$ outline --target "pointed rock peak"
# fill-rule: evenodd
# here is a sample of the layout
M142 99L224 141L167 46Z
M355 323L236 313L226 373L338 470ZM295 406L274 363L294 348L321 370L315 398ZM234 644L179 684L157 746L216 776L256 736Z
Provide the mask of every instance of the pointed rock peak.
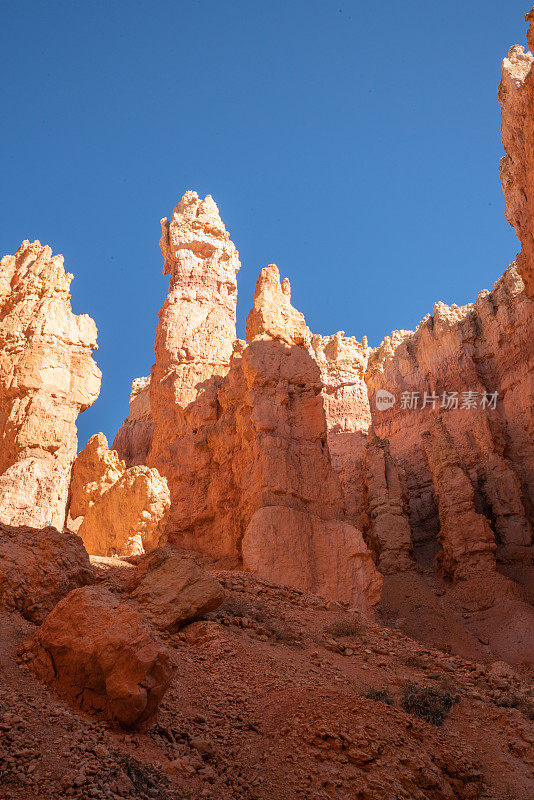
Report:
M170 221L166 218L161 219L162 233L159 244L165 260L163 274L172 274L172 266L180 261L179 250L191 250L202 258L210 258L215 251L219 251L221 260L230 263L235 275L240 267L239 256L222 221L216 204L210 194L202 200L195 191L188 190L175 207Z
M178 225L181 227L197 227L200 225L209 229L226 233L225 226L221 219L218 208L211 195L207 195L203 201L196 192L192 190L188 190L174 208L171 225Z
M107 438L104 433L100 432L90 437L86 445L85 450L86 453L96 453L105 451L109 450Z
M304 316L292 306L290 301L291 291L289 280L285 278L281 284L278 266L271 264L261 270L256 286L253 307L247 318L246 335L248 342L260 336L280 339L290 344L304 344L310 341L311 334L305 323Z

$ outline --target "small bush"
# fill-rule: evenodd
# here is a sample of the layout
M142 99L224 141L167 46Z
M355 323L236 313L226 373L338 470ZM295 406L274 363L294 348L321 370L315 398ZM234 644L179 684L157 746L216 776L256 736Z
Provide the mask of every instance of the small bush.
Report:
M406 712L425 720L437 726L441 726L456 701L456 697L447 690L441 690L431 686L422 686L408 682L404 690L402 700L402 707Z
M387 690L381 690L373 688L370 688L365 695L367 698L376 702L381 702L389 706L394 706L394 700L389 694Z
M338 618L324 628L325 632L330 635L337 638L358 635L364 631L364 625L360 616L356 614L347 614Z

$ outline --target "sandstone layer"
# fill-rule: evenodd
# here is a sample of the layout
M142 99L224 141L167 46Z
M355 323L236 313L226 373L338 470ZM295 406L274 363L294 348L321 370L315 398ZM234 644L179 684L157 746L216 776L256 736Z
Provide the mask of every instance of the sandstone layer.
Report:
M62 255L53 256L50 248L39 243L24 241L15 255L5 256L0 262L0 522L13 525L28 525L40 528L50 525L62 530L65 521L71 469L77 450L76 416L95 402L99 394L101 375L91 355L96 348L96 326L88 315L75 316L71 309L69 288L73 275L64 272Z

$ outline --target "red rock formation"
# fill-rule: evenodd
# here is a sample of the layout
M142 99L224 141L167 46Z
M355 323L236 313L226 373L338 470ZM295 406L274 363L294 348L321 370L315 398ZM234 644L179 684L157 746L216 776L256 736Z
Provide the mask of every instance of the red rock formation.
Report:
M480 292L476 302L464 307L435 304L433 316L426 317L414 332L394 332L370 356L366 375L375 432L383 439L388 439L392 455L399 460L406 474L410 500L412 534L416 542L433 539L439 531L438 505L421 438L439 412L452 438L458 456L472 483L476 508L487 515L500 542L524 545L530 543L532 534L534 487L534 420L531 403L534 375L533 303L525 296L522 282L512 265L497 282L491 292ZM377 392L381 389L391 392L396 398L395 406L381 411L376 406ZM476 408L461 408L470 402L466 392L475 392ZM417 408L409 407L415 397ZM497 391L494 409L492 399Z
M172 668L168 654L159 642L146 629L139 614L127 604L120 604L111 592L103 587L94 586L74 590L52 610L36 634L31 647L32 667L40 679L54 686L59 693L86 709L102 712L125 727L146 727L156 715L158 706L172 678Z
M130 413L116 434L112 447L125 462L128 467L146 464L152 444L154 429L154 423L150 406L150 377L144 377L133 380L130 397Z
M170 507L170 495L166 479L160 475L156 469L143 466L130 467L122 473L116 482L89 506L78 531L86 549L91 555L104 556L118 555L122 556L139 555L166 542L165 529Z
M501 134L506 153L501 162L500 168L503 190L506 196L506 216L515 229L521 243L521 251L517 257L517 268L524 281L527 296L534 300L534 88L534 57L530 51L524 52L524 47L516 45L510 48L507 58L503 61L501 82L499 88L499 98L502 113ZM530 25L527 35L529 48L534 49L534 8L524 17Z
M320 370L322 385L322 398L327 430L327 440L331 461L340 481L347 518L359 528L365 523L362 513L364 503L360 470L371 419L367 388L364 378L370 352L365 336L361 343L353 337L345 337L343 331L331 336L312 335L311 348Z
M175 631L182 626L219 607L227 596L220 583L203 569L193 558L161 548L157 548L141 558L132 580L133 586L129 596L137 602L143 614L157 630Z
M307 565L298 565L287 552L277 569L292 574L302 588L317 585L328 597L343 598L366 609L378 599L380 582L359 532L347 524L341 482L329 454L325 395L330 395L330 429L338 425L336 402L345 415L339 426L363 439L362 424L354 410L366 406L363 394L363 361L367 354L367 347L341 337L312 337L302 314L291 306L289 281L281 281L275 264L261 271L247 327L248 345L235 340L235 274L240 263L211 198L201 202L195 193L187 193L176 209L171 223L163 222L162 249L171 278L169 295L161 311L156 342L156 362L152 371L150 400L154 429L148 462L157 466L169 481L172 506L167 532L174 541L240 562L243 542L247 542L250 566L257 564L258 542L266 535L286 536L287 509L295 510L295 538L311 557ZM314 551L324 562L329 551L336 564L348 564L335 576L332 568L317 583ZM258 527L264 508L269 508L269 520L263 533ZM124 424L118 440L126 439L135 421ZM265 576L274 560L266 551L262 569ZM349 363L353 352L362 357L357 365ZM284 552L274 540L271 545L280 558ZM123 452L137 448L135 432L132 442Z
M164 274L170 275L169 293L160 311L155 344L155 362L151 374L150 403L155 426L148 462L168 478L172 501L170 528L183 531L190 519L200 515L209 491L213 471L210 467L206 444L207 430L216 421L218 413L217 381L228 372L235 337L235 315L237 291L236 274L240 267L238 254L219 216L216 205L210 196L201 201L195 192L187 192L174 210L171 221L163 220L160 244L164 258Z
M343 521L322 519L315 515L282 506L267 506L256 511L247 528L242 545L244 566L264 579L290 586L348 604L367 616L380 599L382 580L372 561L371 553L367 548L360 532L353 526Z
M291 307L288 280L281 284L277 268L272 265L260 273L252 311L247 320L248 346L235 356L230 374L219 391L223 421L234 413L241 472L233 471L238 490L238 515L243 533L242 548L244 563L267 579L280 581L330 597L348 602L366 611L378 601L381 582L371 562L360 532L346 521L341 482L330 457L324 399L325 384L315 352L321 353L323 370L335 360L335 352L328 360L328 345L316 340L314 350L310 333L301 314Z
M495 540L487 518L476 512L474 502L474 489L468 474L456 450L453 440L442 421L438 416L433 422L431 430L423 432L423 441L438 501L440 526L439 540L443 549L439 556L439 560L445 574L455 578L469 578L478 573L491 572L495 567Z
M280 275L276 264L271 264L261 270L256 284L253 307L247 318L246 327L246 336L248 343L258 336L265 336L283 341L289 344L303 345L309 343L312 335L306 325L304 316L291 305L291 291L289 281L287 277L280 284Z
M381 441L371 429L366 447L363 466L364 470L365 503L368 510L368 535L378 568L383 575L413 569L415 565L412 556L412 541L409 519L408 492L402 467L391 457L388 441Z
M51 525L62 530L65 520L71 468L77 450L76 417L96 400L99 392L101 375L91 355L96 348L96 326L87 315L75 316L71 310L69 288L73 276L64 272L62 255L52 256L51 249L36 242L25 241L14 256L5 256L0 262L0 521L14 525L30 525L40 528Z
M125 470L125 465L114 450L109 450L107 439L103 433L97 433L90 438L84 450L79 453L73 465L70 493L69 513L72 518L82 517L86 515L89 509L121 476Z
M39 624L58 602L72 590L93 581L93 575L88 556L79 537L50 528L39 530L27 527L14 528L0 524L0 607L9 611L16 610L32 622Z
M495 543L519 549L531 545L534 519L534 314L529 292L530 251L527 118L533 57L514 49L504 67L500 96L503 107L503 139L508 151L503 170L509 217L522 238L523 249L518 264L528 289L512 264L490 292L482 291L475 302L464 307L437 303L415 332L396 331L375 350L340 333L330 337L314 336L291 302L289 280L281 281L275 264L261 271L247 325L247 344L235 340L235 275L240 263L212 200L188 192L176 208L171 222L164 221L161 245L171 279L169 295L161 311L150 388L150 408L145 398L141 415L133 411L116 438L128 459L142 459L152 439L148 460L168 476L172 500L169 536L218 556L229 555L274 580L276 568L293 582L297 580L296 553L305 560L300 577L302 587L318 586L316 554L330 549L332 562L343 560L337 548L362 555L358 530L364 529L384 572L412 569L411 544L435 540L439 532L444 551L441 560L450 575L465 577L470 568L493 569ZM320 591L342 597L338 579L330 573ZM474 530L459 542L457 521L470 518ZM292 557L285 542L289 517L294 531ZM374 583L372 574L360 582L354 575L342 579L353 586ZM383 392L396 403L385 406L377 402ZM357 529L349 537L341 532L348 523ZM450 498L447 486L456 486L458 498ZM422 433L433 430L424 447ZM443 430L436 421L438 412L444 421Z

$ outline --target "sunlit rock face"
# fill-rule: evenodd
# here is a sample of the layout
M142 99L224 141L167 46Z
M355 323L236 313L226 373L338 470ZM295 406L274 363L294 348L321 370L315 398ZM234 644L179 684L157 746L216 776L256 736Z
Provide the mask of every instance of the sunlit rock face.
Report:
M0 521L6 524L40 527L51 525L61 530L65 521L71 469L77 450L76 417L97 399L100 388L101 374L91 354L96 348L96 325L88 315L74 315L71 308L69 288L73 275L64 272L62 255L53 256L50 247L24 241L15 255L5 256L0 262Z
M129 463L149 463L168 478L172 504L167 534L185 544L242 563L268 577L279 568L290 581L298 581L297 559L301 559L300 585L317 589L318 554L336 564L351 553L364 560L357 536L346 534L345 525L353 526L384 574L415 569L414 547L432 545L440 569L457 581L495 568L495 550L515 553L531 545L534 520L534 365L532 195L533 56L515 46L504 61L500 91L503 140L507 153L500 167L509 218L521 239L522 251L490 291L481 291L474 302L462 307L437 302L415 331L395 331L376 348L339 332L332 336L315 336L291 301L291 288L273 263L261 270L246 328L247 342L235 340L236 280L240 260L212 200L187 191L169 221L163 219L161 245L170 291L160 313L151 379L132 392L131 412L115 439L119 455ZM340 579L331 574L319 591L341 599ZM343 582L372 586L371 572L362 582L354 573ZM295 535L286 539L289 518ZM372 589L360 590L370 599Z
M117 481L90 505L79 528L78 533L88 553L98 556L125 556L140 555L166 542L165 529L170 506L170 497L166 479L160 475L156 469L145 466L136 466L128 469L121 474Z
M459 461L472 486L474 507L490 522L493 540L502 545L523 546L530 544L532 535L534 488L534 417L532 413L532 398L534 391L534 369L533 304L527 297L514 265L510 265L491 292L482 291L475 302L463 307L435 303L434 314L425 318L414 332L395 331L370 355L366 375L374 428L380 438L388 440L391 453L400 463L406 475L410 504L411 535L417 543L432 540L447 523L443 518L423 434L432 429L438 415L451 439ZM385 410L377 410L376 399L379 389L390 391L396 398L395 405Z
M381 581L361 534L346 514L342 458L334 467L328 444L330 430L339 428L365 439L359 409L368 407L363 376L368 346L341 337L314 337L307 327L303 315L292 306L289 280L281 281L277 266L270 265L261 271L247 325L247 343L235 339L236 272L240 266L237 251L231 242L211 197L202 200L189 191L177 206L170 222L164 219L161 246L165 261L164 273L171 275L169 293L160 313L149 392L150 402L143 405L143 421L153 425L147 463L156 467L168 480L172 503L167 533L171 540L241 564L245 548L248 554L247 566L272 579L291 578L292 584L355 604L366 614L379 599ZM115 439L119 455L129 460L142 452L145 433L134 407ZM285 552L280 546L283 537L299 534L301 547ZM324 566L332 556L332 565L320 581L315 580L319 558ZM293 535L287 528L288 508L293 512ZM308 551L307 565L298 562L298 553ZM284 551L283 569L278 556ZM354 353L358 363L350 363Z
M521 243L521 250L517 257L517 268L524 282L526 295L534 300L534 77L534 57L530 51L525 52L523 46L516 45L510 48L508 55L503 61L501 82L499 86L499 99L501 106L501 134L506 153L502 159L500 168L503 190L506 196L506 216L514 228ZM528 47L534 49L534 11L525 16L530 25L527 35Z
M97 433L90 438L85 448L78 455L73 466L70 493L69 514L74 519L85 516L90 508L121 476L125 470L125 464L119 458L115 450L108 450L108 443L104 433Z
M236 275L240 267L238 252L232 243L211 197L201 200L195 192L187 192L174 210L171 220L163 219L160 244L164 259L164 274L170 275L169 292L160 312L156 335L155 358L150 384L150 402L154 431L147 462L167 477L172 499L170 530L185 531L195 521L209 514L211 499L219 491L210 484L217 481L217 469L212 460L207 438L220 413L217 398L217 386L228 371L236 337L235 321L237 292Z

